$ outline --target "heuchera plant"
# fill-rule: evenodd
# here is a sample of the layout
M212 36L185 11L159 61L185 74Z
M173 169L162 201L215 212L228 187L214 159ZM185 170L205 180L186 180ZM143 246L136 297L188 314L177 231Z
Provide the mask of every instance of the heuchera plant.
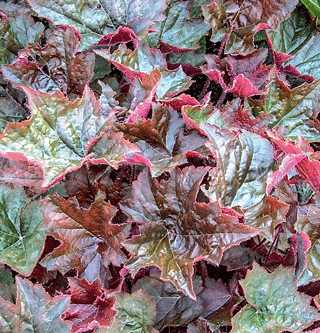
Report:
M1 0L0 8L0 333L288 333L320 333L320 33L318 27L320 0L127 0Z

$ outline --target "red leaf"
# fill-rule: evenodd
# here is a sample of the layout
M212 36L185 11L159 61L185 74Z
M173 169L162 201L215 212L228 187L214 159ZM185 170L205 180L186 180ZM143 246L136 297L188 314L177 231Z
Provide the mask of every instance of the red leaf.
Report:
M116 312L114 308L115 298L108 296L108 292L101 286L101 282L97 280L98 281L89 282L84 279L69 278L69 283L70 287L69 292L71 296L71 301L69 307L63 315L63 319L70 321L72 324L72 333L84 333L96 329L110 326Z

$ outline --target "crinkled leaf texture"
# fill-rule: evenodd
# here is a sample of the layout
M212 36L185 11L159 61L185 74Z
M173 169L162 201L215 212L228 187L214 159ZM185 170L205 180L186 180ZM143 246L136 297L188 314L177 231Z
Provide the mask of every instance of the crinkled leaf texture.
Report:
M64 93L75 93L82 94L85 85L89 83L93 76L94 66L94 54L89 52L87 53L78 53L80 44L81 37L79 31L71 26L62 25L54 28L46 32L46 44L43 46L39 44L34 45L21 51L16 60L11 64L2 67L2 72L6 80L18 85L22 84L43 92L61 91Z
M313 24L309 20L303 8L297 7L293 13L283 22L275 30L270 32L270 36L272 40L273 46L275 50L287 53L294 54L298 52L308 41L313 35L315 28Z
M241 284L244 290L245 296L249 304L244 307L240 312L233 317L232 324L233 326L232 333L279 333L283 331L298 332L311 325L314 321L319 320L320 316L319 312L314 308L310 306L311 298L297 291L297 285L293 269L290 268L280 267L272 273L265 272L265 269L255 264L252 270L247 275Z
M150 27L163 18L162 14L166 7L166 0L157 0L153 2L152 6L146 5L145 0L125 0L121 1L105 0L74 0L66 2L62 2L57 0L28 0L34 11L40 16L46 17L51 20L56 24L64 24L73 25L77 27L83 36L82 50L97 42L106 34L115 30L121 25L126 25L132 28L135 32L140 33L147 31Z
M273 149L270 142L257 134L243 130L239 133L226 130L222 130L214 126L207 126L204 128L210 140L208 145L216 153L217 159L217 170L213 177L213 183L209 192L213 200L221 200L224 206L236 207L240 207L244 212L247 222L254 224L256 218L263 210L266 194L266 187L267 177L273 166Z
M69 278L69 283L70 289L69 289L71 300L66 312L63 315L63 319L72 322L72 333L84 333L90 330L94 330L98 328L110 326L115 314L114 305L115 301L113 297L108 297L107 291L101 286L100 280L97 280L91 283L84 279Z
M4 183L8 183L15 184L21 186L25 186L33 188L38 189L40 188L43 181L43 171L37 162L30 160L22 155L20 156L14 156L14 158L7 158L3 156L0 156L0 181Z
M296 53L292 60L291 59L288 63L296 67L300 71L304 74L308 74L313 76L318 79L320 79L320 75L318 70L320 63L320 54L317 45L319 45L320 38L320 34L318 33L309 39L307 43L305 43L299 52Z
M37 201L31 201L22 188L16 188L2 184L0 187L0 261L8 265L14 270L24 275L30 275L42 253L46 236L43 211L41 206L41 202Z
M61 174L73 168L79 167L87 152L87 146L92 139L101 131L105 123L105 119L99 114L99 106L92 91L88 88L85 89L83 98L70 101L60 93L47 94L29 88L23 87L24 91L28 98L29 107L32 113L31 118L22 122L14 124L9 124L0 138L0 150L1 154L9 158L15 159L16 155L11 153L18 153L19 159L23 155L41 165L44 171L44 181L43 186L47 186L57 180Z
M124 132L125 136L136 144L143 153L144 158L148 160L150 169L153 176L159 176L165 171L169 171L176 166L186 163L186 154L190 151L202 151L207 138L200 135L195 131L190 131L185 134L185 125L183 120L180 116L178 112L170 108L164 106L158 107L153 108L151 119L141 119L135 123L119 124L120 131Z
M302 137L311 142L318 142L320 139L320 134L317 122L318 111L317 107L320 96L319 80L315 80L310 83L306 82L296 87L291 89L284 84L279 78L275 78L269 85L267 94L262 102L257 103L253 108L256 112L266 112L269 116L266 120L268 126L275 128L287 138L295 140Z
M125 225L112 224L111 222L117 211L115 207L104 201L104 196L100 192L89 208L81 208L75 197L68 200L56 195L52 197L52 201L53 205L48 204L46 210L48 222L48 227L53 237L60 241L61 244L45 257L40 263L49 270L58 270L64 274L73 269L79 272L85 278L90 281L96 280L100 275L100 271L105 269L111 263L119 267L124 259L124 255L121 251L121 242L124 237L124 231Z
M132 294L121 294L116 297L116 316L111 327L100 333L155 333L155 331L152 326L153 326L155 318L155 304L153 300L148 295L141 291L138 291Z
M39 285L34 285L28 280L17 277L16 280L17 291L16 304L13 304L0 298L0 328L2 333L23 333L36 332L59 333L70 333L70 326L60 318L61 316L68 306L69 302L69 297L65 296L60 296L52 297Z
M231 296L223 282L207 278L204 282L198 276L194 280L194 289L197 296L197 301L192 300L187 296L180 294L171 283L161 281L161 279L154 277L145 277L138 280L134 287L134 290L142 290L152 297L156 304L156 317L154 327L158 329L163 329L166 327L176 327L185 325L200 316L208 317L223 306L230 300Z
M142 82L142 85L146 88L154 90L156 95L159 100L175 96L181 92L188 89L191 84L190 78L186 75L181 67L176 70L169 71L163 54L159 50L150 48L147 44L141 42L135 50L128 49L125 45L120 45L120 47L112 53L108 50L95 50L96 54L108 60L116 67L131 81L138 79Z
M8 122L17 122L22 120L26 118L27 114L26 110L11 96L9 92L2 88L0 88L0 132L2 132Z
M204 10L206 19L210 22L213 29L212 40L216 42L221 41L226 34L230 34L226 44L225 52L229 54L233 53L247 55L254 51L254 46L253 42L256 31L256 27L260 24L275 29L284 19L288 17L298 4L298 0L270 0L266 1L248 0L241 1L235 0L218 0ZM229 29L224 26L226 21L233 27Z
M198 2L203 4L209 1L192 1L170 0L166 14L165 20L157 25L157 31L150 34L151 43L156 46L160 42L166 46L166 48L177 51L194 49L199 47L199 40L209 32L210 26L202 19L201 10L197 10ZM201 13L194 14L199 11Z
M205 203L196 201L200 184L210 168L187 167L183 169L176 168L171 172L169 181L159 181L151 178L147 170L140 174L137 181L133 185L132 193L121 205L122 210L128 215L131 220L142 224L140 236L136 236L130 240L125 242L125 246L134 255L127 266L133 273L137 273L139 269L148 266L156 266L160 268L162 279L170 281L179 289L192 298L196 298L192 282L194 262L204 259L215 265L219 265L224 251L258 234L257 229L241 224L235 216L224 213L218 203Z

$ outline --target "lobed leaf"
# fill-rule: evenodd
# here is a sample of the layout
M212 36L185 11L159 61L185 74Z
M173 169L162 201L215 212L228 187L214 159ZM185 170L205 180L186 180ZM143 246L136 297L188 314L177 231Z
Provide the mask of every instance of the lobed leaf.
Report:
M245 306L233 319L232 324L233 324L232 333L242 333L256 332L262 333L266 332L279 333L285 330L294 332L302 330L313 323L314 321L319 319L319 314L317 310L310 306L310 297L302 294L298 292L296 283L292 269L284 268L279 268L272 273L268 273L261 267L255 264L252 270L241 283L247 300L250 305Z
M44 218L42 209L39 202L30 200L22 188L16 188L1 184L0 189L0 261L6 264L20 273L27 276L31 274L42 253L46 236L46 231L44 225Z

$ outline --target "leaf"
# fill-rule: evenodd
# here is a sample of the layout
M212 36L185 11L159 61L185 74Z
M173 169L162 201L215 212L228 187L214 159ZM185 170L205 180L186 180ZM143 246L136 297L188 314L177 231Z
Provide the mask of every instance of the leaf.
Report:
M149 160L152 176L158 176L163 172L171 169L186 162L186 153L190 151L196 151L200 150L204 147L205 139L196 132L192 131L186 135L184 132L184 124L183 120L176 111L163 106L159 106L154 108L151 119L142 119L134 124L123 124L119 125L119 129L124 132L126 137L135 143L143 153L144 158Z
M22 84L40 91L45 92L61 91L64 93L72 93L82 94L84 87L93 78L94 62L94 55L91 53L78 53L81 38L79 32L75 28L68 26L59 26L46 32L47 40L44 46L37 44L22 51L16 60L11 64L3 67L2 70L5 79L17 85Z
M99 84L101 88L101 93L99 101L101 106L101 113L106 117L111 116L114 109L115 110L119 110L119 111L123 109L119 104L119 103L116 98L116 93L111 86L101 81L98 81Z
M138 291L132 294L121 294L116 297L116 316L114 321L111 327L104 332L106 333L152 333L154 332L152 327L154 323L155 317L155 305L152 299L142 291Z
M53 206L47 205L46 213L48 216L48 226L51 235L59 241L60 245L42 259L41 264L50 271L57 270L64 274L73 269L77 271L89 281L95 281L99 276L99 271L104 269L111 263L119 267L123 261L125 256L121 251L121 241L125 236L124 231L125 225L112 224L112 220L117 212L116 208L110 204L105 202L102 193L98 193L96 198L89 208L84 208L80 207L76 199L72 198L68 200L58 196L52 197Z
M161 280L155 277L144 277L136 282L133 290L142 290L150 295L156 303L156 317L154 326L158 329L161 330L167 327L177 327L185 325L201 315L205 317L208 317L228 302L231 296L225 285L220 281L207 278L203 284L201 279L197 277L195 278L193 283L195 288L195 292L197 296L197 302L178 292L171 283L161 281Z
M226 93L232 93L241 97L245 97L246 98L251 96L264 94L264 91L269 78L270 67L264 64L267 60L268 53L266 49L262 48L251 52L250 54L244 56L234 55L233 56L229 55L226 59L221 60L215 55L206 55L207 65L201 67L203 73L208 76L209 79L219 84ZM229 81L231 82L229 84L225 83Z
M269 114L270 118L266 121L269 126L278 129L287 139L296 140L301 137L311 142L318 142L320 139L320 134L317 123L317 114L318 116L317 106L320 95L320 84L317 80L311 83L305 83L295 88L291 89L282 84L278 79L270 83L268 94L263 101L262 105L257 104L254 110L260 110Z
M254 46L253 41L256 30L255 30L258 25L274 29L292 13L299 1L295 0L267 1L246 0L241 2L236 0L229 0L225 1L219 0L205 8L205 12L206 20L210 22L213 29L212 39L214 42L221 41L226 33L229 33L230 35L225 46L225 52L228 54L238 54L247 55L254 51ZM232 26L232 30L223 28L226 21Z
M241 97L248 97L258 95L262 94L261 93L251 82L250 80L246 78L243 74L238 75L233 82L233 85L227 91L227 92L235 94Z
M301 72L305 74L309 74L317 79L320 79L320 73L319 69L320 59L320 54L318 50L317 45L319 45L320 38L320 34L317 33L305 43L301 49L295 55L293 59L287 63L294 66Z
M0 10L6 13L8 17L9 27L9 43L10 49L16 51L25 47L38 41L42 33L45 29L44 24L40 22L35 20L31 15L32 14L30 9L22 4L18 4L6 3L2 2L0 5Z
M198 43L201 38L207 34L210 28L208 24L203 21L200 10L200 15L192 15L192 7L195 4L191 1L171 0L169 3L165 20L157 25L157 32L149 34L151 40L151 44L155 46L160 42L171 49L180 51L184 49L189 50L198 48Z
M99 114L99 107L93 93L89 88L85 89L83 97L74 101L70 101L60 93L48 94L37 91L24 87L24 91L28 98L29 106L32 112L31 118L17 124L10 124L0 138L0 150L2 153L18 153L19 158L25 156L41 164L44 171L44 187L55 182L62 173L68 170L79 167L86 154L86 147L90 141L97 135L104 125L105 121Z
M194 323L189 324L188 326L187 333L211 333L213 332L210 327L210 326L207 321L207 320L200 318Z
M9 121L10 122L17 122L26 119L27 115L26 111L22 106L7 90L0 88L0 132L2 132Z
M6 301L14 301L16 292L16 288L14 278L10 269L7 268L3 265L4 266L0 268L0 288L1 286L0 292L0 298ZM1 319L1 315L0 313L0 317Z
M313 16L320 17L320 2L317 0L301 0L301 1L304 5L309 11Z
M189 88L192 82L190 78L186 75L180 66L177 70L167 71L167 65L162 53L158 49L153 49L143 43L133 51L122 44L118 49L111 54L109 51L103 50L95 50L96 54L108 60L116 67L131 81L138 79L141 81L143 87L151 89L155 86L157 98L162 99L172 97Z
M301 138L296 145L292 142L286 141L281 138L269 133L270 137L276 146L286 155L283 159L278 169L272 174L268 180L267 192L270 193L272 189L280 183L287 175L290 172L294 169L296 169L299 175L308 182L315 191L318 192L320 191L319 172L319 168L320 162L318 159L316 154L314 154L313 148L305 141Z
M124 162L130 162L138 164L144 164L149 165L149 161L144 157L142 152L139 146L125 139L123 133L119 132L106 132L94 141L88 149L88 153L90 153L92 157L91 159L91 163L100 164L104 164L106 163L110 165L115 169L118 169L119 165Z
M115 51L111 53L107 50L95 50L95 53L111 62L114 66L124 73L125 76L131 81L135 80L133 79L147 80L152 72L156 70L162 70L166 69L166 62L164 57L160 50L156 49L151 49L147 44L143 43L140 46L134 50L132 50L125 45L121 44Z
M136 236L124 243L125 247L134 255L127 266L135 275L143 266L156 266L161 269L161 279L171 281L180 290L193 299L196 297L192 286L193 266L194 262L204 259L215 265L219 265L224 251L258 234L256 229L240 224L235 217L224 213L217 203L200 203L196 201L200 185L209 169L203 168L188 167L181 170L177 168L171 172L169 181L156 182L145 170L133 184L132 194L121 205L122 211L127 214L132 221L143 223L140 232L140 236Z
M62 3L57 0L50 0L49 2L44 0L28 0L32 8L39 16L46 17L51 20L56 24L62 24L73 25L78 28L83 36L82 49L86 49L91 45L97 42L106 34L115 30L121 25L126 25L131 28L137 33L142 33L148 30L157 21L162 20L162 13L165 9L167 3L163 0L156 0L152 6L146 6L144 0L125 0L120 2L108 0L73 0L67 3Z
M185 90L189 88L192 82L190 78L185 74L181 67L177 70L169 71L164 57L160 50L152 49L145 43L141 43L136 49L132 50L125 45L121 44L118 49L111 53L105 50L94 50L98 55L105 58L124 74L131 84L129 92L131 100L128 109L130 108L128 120L129 123L135 122L140 118L146 118L148 115L152 106L152 102L155 97L160 100L165 100L173 97Z
M10 38L9 29L9 24L8 17L1 10L0 12L0 31L1 35L0 44L0 65L2 65L10 62L13 56L9 50L8 47L9 42Z
M295 54L300 52L300 51L309 40L312 39L315 32L315 27L310 21L305 11L302 7L297 7L293 12L288 19L284 21L279 25L277 29L270 31L270 35L272 40L273 48L278 51L291 54Z
M286 222L286 218L290 208L290 205L272 196L267 196L265 202L263 209L260 215L256 219L253 223L253 226L263 231L264 236L270 240L273 240L275 231L278 225Z
M306 252L306 265L304 273L300 278L299 281L300 284L305 285L311 282L319 279L319 258L320 254L319 237L319 226L320 222L318 217L319 209L318 205L312 204L302 206L298 207L297 212L297 220L295 224L295 229L299 234L303 234L308 236L309 240L309 248Z
M254 133L250 132L244 130L238 133L219 129L217 127L206 125L204 128L210 140L208 146L216 153L217 159L217 171L213 176L214 178L209 190L210 196L213 200L220 200L224 206L235 208L238 207L243 210L247 224L255 223L254 222L258 215L262 212L266 196L266 183L268 174L271 170L273 165L273 149L271 144L264 138Z
M43 173L40 165L33 161L29 160L23 156L15 156L11 158L7 158L0 155L0 183L9 183L22 186L33 187L38 190L43 182Z
M197 104L192 106L186 105L182 107L182 114L187 127L191 129L195 129L204 135L206 135L205 126L208 125L212 125L222 129L233 128L233 127L248 128L246 127L252 128L251 118L247 124L247 119L242 119L242 113L248 114L241 108L241 102L239 98L237 98L230 102L220 108L213 107L212 103L209 99L204 101L201 105Z
M40 203L35 201L31 202L22 189L10 187L6 185L0 185L0 218L1 222L0 227L0 261L8 265L13 269L24 275L30 275L41 255L44 245L46 233L43 223L44 218Z
M261 267L255 264L252 270L247 275L241 284L244 290L245 296L249 304L244 307L240 312L233 317L232 324L232 333L265 333L279 333L285 331L299 332L312 324L315 320L319 320L319 312L314 308L310 306L311 298L298 292L293 270L289 268L280 267L272 273L268 273Z
M184 72L181 67L176 71L167 71L162 74L157 86L156 93L157 97L161 100L161 99L173 97L186 90L190 87L192 82L188 76Z
M101 327L108 327L112 321L115 314L115 311L113 307L115 302L114 298L108 296L107 291L101 286L101 282L98 280L91 283L83 279L82 280L75 278L69 278L69 283L70 287L69 291L71 295L71 301L69 306L63 315L63 319L72 322L72 329L71 331L76 333L85 332Z
M16 304L13 304L0 298L0 316L1 320L0 324L1 332L6 333L20 333L37 332L60 333L69 333L70 331L69 326L60 319L61 315L67 307L69 302L69 298L65 296L50 297L40 285L34 285L29 281L16 276L17 293Z

